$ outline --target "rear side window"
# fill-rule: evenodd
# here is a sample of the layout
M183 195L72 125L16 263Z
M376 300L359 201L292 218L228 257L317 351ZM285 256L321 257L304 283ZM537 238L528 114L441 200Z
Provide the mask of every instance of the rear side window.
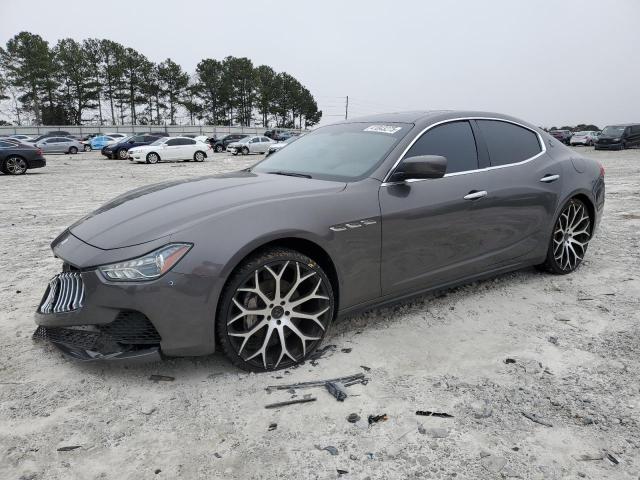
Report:
M498 166L521 162L531 158L542 152L538 137L533 131L514 124L500 121L488 120L477 120L477 123L487 147L490 159L491 166Z
M192 145L196 144L196 141L192 139L183 139L183 145Z
M166 143L167 146L175 146L180 145L180 140L178 139L170 139L172 140L168 140Z
M414 144L407 153L405 158L423 155L439 155L447 158L446 174L478 169L478 158L475 140L471 127L468 121L457 121L448 123L434 127L423 134Z
M7 142L1 141L0 141L0 148L12 147L11 146L13 145Z

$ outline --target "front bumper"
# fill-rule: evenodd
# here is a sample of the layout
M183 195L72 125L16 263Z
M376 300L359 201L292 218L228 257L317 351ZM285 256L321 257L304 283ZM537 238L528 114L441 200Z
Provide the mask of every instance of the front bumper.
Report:
M77 269L73 267L66 267L67 272L59 275L66 280L65 286L51 295L52 283L46 291L35 315L35 322L39 327L36 337L46 339L67 350L73 357L84 359L109 358L128 358L132 356L156 356L149 350L156 350L168 356L206 355L215 351L214 326L216 305L219 292L219 283L214 277L170 271L154 281L142 282L109 282L93 267ZM87 256L87 250L99 250L69 234L63 248L67 257L78 251L77 261ZM100 251L99 255L113 255L113 261L140 256L129 247L114 251ZM74 263L71 258L65 258L67 265ZM70 282L68 278L74 278L76 283Z
M33 159L28 161L28 168L30 169L41 168L46 166L46 159L42 158L38 159Z
M602 150L600 149L607 150L617 150L621 148L622 147L622 143L620 142L616 142L618 143L609 143L605 144L599 143L595 143L595 149L598 150Z

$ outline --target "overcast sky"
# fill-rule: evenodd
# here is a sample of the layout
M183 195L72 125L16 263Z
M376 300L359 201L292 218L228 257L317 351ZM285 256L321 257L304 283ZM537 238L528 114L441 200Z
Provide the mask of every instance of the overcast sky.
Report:
M344 113L344 96L350 95L350 117L371 113L412 109L475 109L508 113L542 126L588 123L640 122L640 0L550 0L380 1L376 0L266 1L133 1L111 0L107 2L32 0L0 0L1 44L23 29L42 35L52 46L59 38L108 38L136 49L158 63L169 56L191 72L200 59L246 56L256 65L265 64L294 75L312 91L325 115L323 123L339 120Z

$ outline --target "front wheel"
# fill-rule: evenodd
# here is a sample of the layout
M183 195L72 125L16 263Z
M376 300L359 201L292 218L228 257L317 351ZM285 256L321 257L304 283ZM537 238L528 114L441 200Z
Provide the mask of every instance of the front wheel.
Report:
M556 274L567 274L573 272L583 261L591 237L592 221L590 214L585 204L580 199L572 198L563 208L555 223L545 262L538 267Z
M242 150L242 154L244 155L248 155L250 152L248 147L243 147Z
M221 145L216 145L215 147L215 151L216 153L220 153L223 151L224 147Z
M203 162L205 158L205 156L204 152L200 151L197 151L194 155L194 161L199 162Z
M122 160L123 160L127 159L128 155L128 150L124 149L120 149L117 153L117 157Z
M84 145L84 148L83 148L85 152L88 152L92 150L91 146L89 145Z
M153 152L150 153L146 155L146 163L150 164L154 164L158 162L160 158L159 157L157 153Z
M6 174L11 175L22 175L26 173L28 167L26 162L23 158L16 156L11 156L7 158L2 166L1 171Z
M330 281L321 267L312 259L296 251L282 248L274 248L246 259L228 281L223 293L216 321L216 330L222 349L233 364L245 370L257 372L287 368L302 362L320 345L330 326L334 315L334 294Z

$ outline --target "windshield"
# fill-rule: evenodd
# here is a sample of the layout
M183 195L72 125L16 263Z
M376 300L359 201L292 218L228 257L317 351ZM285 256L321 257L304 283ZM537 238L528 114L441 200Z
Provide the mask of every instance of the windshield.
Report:
M252 139L256 137L245 137L237 140L235 140L235 143L246 143L250 141Z
M160 145L164 143L168 140L168 137L163 137L158 139L149 145Z
M128 136L120 139L118 139L117 143L123 143L135 137L131 136Z
M287 172L307 175L316 178L345 181L352 181L363 177L372 172L405 135L413 125L404 123L349 123L323 127L298 139L276 155L268 157L252 169L258 172Z
M623 134L625 129L625 126L608 126L603 129L602 134L604 136L610 136L614 137L619 136Z

